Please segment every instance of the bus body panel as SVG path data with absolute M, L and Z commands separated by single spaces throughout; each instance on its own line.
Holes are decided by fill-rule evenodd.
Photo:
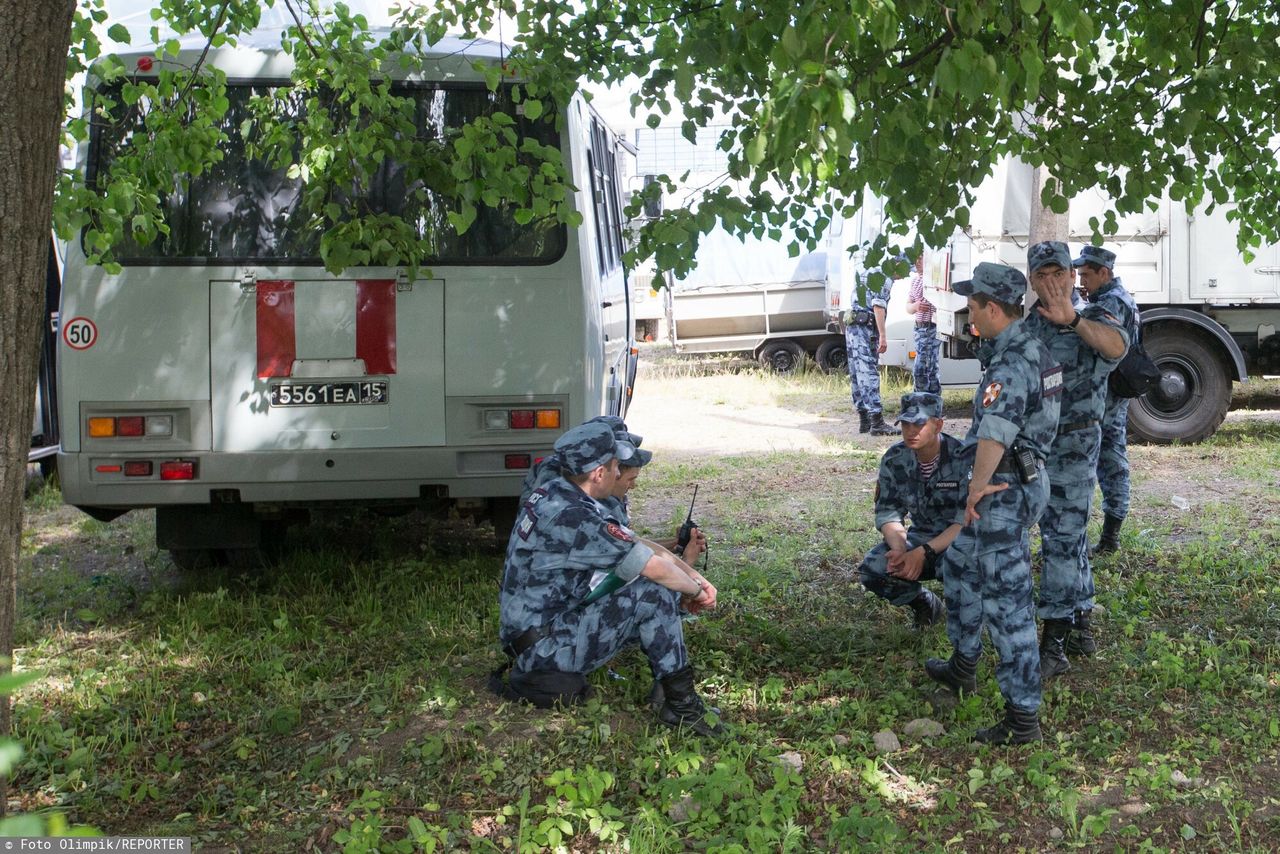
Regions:
M 620 199 L 600 200 L 602 168 L 616 180 L 612 136 L 580 98 L 571 104 L 559 138 L 583 226 L 565 229 L 564 253 L 546 260 L 432 265 L 411 282 L 402 268 L 355 268 L 334 277 L 316 265 L 239 262 L 128 264 L 118 276 L 88 265 L 78 240 L 70 243 L 63 317 L 84 315 L 100 332 L 92 348 L 76 352 L 60 341 L 65 443 L 60 462 L 65 500 L 84 508 L 180 507 L 228 503 L 279 506 L 515 498 L 530 464 L 549 453 L 560 432 L 594 415 L 625 412 L 627 378 L 633 374 L 633 333 L 621 256 Z M 279 53 L 242 49 L 209 56 L 235 80 L 284 79 L 289 71 Z M 87 438 L 89 418 L 171 417 L 170 435 Z M 285 393 L 349 395 L 359 383 L 385 383 L 385 403 L 356 390 L 361 402 L 285 404 Z M 516 427 L 513 412 L 559 413 L 557 426 Z M 441 77 L 480 79 L 464 58 L 442 60 Z M 162 480 L 158 473 L 164 463 L 190 463 L 191 480 Z M 149 475 L 128 475 L 121 469 L 127 461 L 153 463 Z M 291 303 L 286 312 L 270 299 L 286 294 Z

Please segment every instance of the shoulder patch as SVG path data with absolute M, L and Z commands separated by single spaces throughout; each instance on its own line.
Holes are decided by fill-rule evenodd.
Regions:
M 522 540 L 527 540 L 535 523 L 535 516 L 527 508 L 526 511 L 521 517 L 517 524 L 516 529 L 518 535 Z
M 627 530 L 620 525 L 614 522 L 609 522 L 606 527 L 607 532 L 613 537 L 624 542 L 633 542 L 634 538 Z
M 1042 392 L 1044 396 L 1050 396 L 1058 394 L 1062 392 L 1064 387 L 1064 380 L 1063 369 L 1059 365 L 1042 372 L 1041 378 L 1042 388 Z
M 999 382 L 992 382 L 985 387 L 983 394 L 983 408 L 988 407 L 994 403 L 999 397 L 1003 389 L 1003 384 Z

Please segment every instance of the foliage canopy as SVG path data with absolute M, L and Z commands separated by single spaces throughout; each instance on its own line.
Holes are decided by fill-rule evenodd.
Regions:
M 446 31 L 475 35 L 505 27 L 515 46 L 504 67 L 520 79 L 526 114 L 553 116 L 586 82 L 639 85 L 632 104 L 658 117 L 674 114 L 691 140 L 701 126 L 729 125 L 720 142 L 728 154 L 728 173 L 746 193 L 719 186 L 705 190 L 696 206 L 669 212 L 643 229 L 638 252 L 677 272 L 689 264 L 697 238 L 720 222 L 733 232 L 780 235 L 787 222 L 801 241 L 815 242 L 833 219 L 858 206 L 868 192 L 883 198 L 893 231 L 936 247 L 967 223 L 974 190 L 1002 158 L 1013 156 L 1048 168 L 1061 184 L 1047 187 L 1042 202 L 1060 211 L 1078 191 L 1105 187 L 1115 208 L 1093 224 L 1096 240 L 1115 229 L 1116 215 L 1138 212 L 1165 192 L 1188 205 L 1233 203 L 1243 251 L 1280 239 L 1280 175 L 1274 142 L 1280 138 L 1280 12 L 1267 0 L 1172 0 L 1155 4 L 1090 0 L 964 0 L 951 6 L 924 0 L 809 0 L 798 5 L 703 2 L 447 0 L 402 10 L 390 35 L 372 36 L 363 18 L 339 5 L 331 15 L 285 3 L 296 23 L 281 40 L 298 61 L 293 81 L 348 107 L 355 122 L 263 131 L 281 157 L 291 154 L 308 183 L 308 211 L 324 234 L 330 267 L 361 263 L 416 263 L 422 256 L 410 230 L 392 220 L 350 221 L 334 216 L 333 196 L 405 139 L 395 96 L 382 82 L 402 49 L 437 42 Z M 155 122 L 146 152 L 92 192 L 69 173 L 60 186 L 64 227 L 93 221 L 104 261 L 126 225 L 144 237 L 154 232 L 154 194 L 169 176 L 196 171 L 217 154 L 208 123 L 221 109 L 216 71 L 180 68 L 167 64 L 146 94 L 176 106 Z M 412 151 L 455 205 L 454 226 L 464 229 L 476 206 L 510 198 L 528 216 L 565 216 L 566 172 L 550 153 L 537 153 L 532 169 L 515 176 L 502 152 L 512 141 L 489 129 L 481 145 L 453 144 Z M 255 26 L 261 10 L 257 3 L 164 0 L 153 14 L 178 30 L 197 29 L 216 45 Z M 104 13 L 84 8 L 70 67 L 80 71 L 101 52 L 86 21 Z M 98 60 L 100 76 L 128 76 L 122 63 Z M 68 125 L 72 137 L 86 138 L 87 122 L 77 118 Z M 496 88 L 502 73 L 488 69 L 488 83 Z

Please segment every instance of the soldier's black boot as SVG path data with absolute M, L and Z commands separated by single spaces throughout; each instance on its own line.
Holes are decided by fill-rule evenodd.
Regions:
M 1119 548 L 1119 535 L 1124 519 L 1104 514 L 1103 529 L 1099 541 L 1091 550 L 1091 554 L 1107 554 L 1116 552 Z
M 1065 643 L 1065 652 L 1072 656 L 1091 656 L 1095 654 L 1097 649 L 1096 641 L 1091 631 L 1091 610 L 1078 610 L 1074 612 L 1072 630 Z
M 859 427 L 858 431 L 861 435 L 869 432 L 871 428 L 871 422 L 869 412 L 864 408 L 858 406 L 857 411 L 859 418 Z
M 1021 710 L 1006 704 L 1004 719 L 992 726 L 976 731 L 973 741 L 995 745 L 1023 744 L 1043 740 L 1038 718 L 1038 712 Z
M 958 696 L 976 691 L 976 671 L 977 661 L 962 657 L 957 653 L 953 653 L 950 659 L 928 659 L 925 664 L 926 673 L 932 679 L 945 687 Z
M 930 591 L 922 588 L 918 596 L 908 604 L 914 614 L 914 628 L 919 629 L 926 629 L 938 623 L 944 616 L 945 610 L 942 600 Z
M 1070 671 L 1070 663 L 1065 654 L 1065 642 L 1071 630 L 1073 619 L 1047 619 L 1043 621 L 1040 649 L 1040 665 L 1042 681 L 1046 681 Z
M 665 697 L 657 712 L 658 719 L 665 724 L 678 728 L 685 727 L 700 735 L 707 736 L 720 736 L 726 731 L 717 718 L 710 713 L 697 693 L 694 686 L 695 678 L 693 668 L 688 666 L 659 680 Z M 708 723 L 709 716 L 713 723 Z
M 884 422 L 882 413 L 870 413 L 870 431 L 871 435 L 880 436 L 899 435 L 900 430 Z

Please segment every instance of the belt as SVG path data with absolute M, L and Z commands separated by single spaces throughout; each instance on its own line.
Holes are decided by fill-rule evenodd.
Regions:
M 1058 433 L 1068 433 L 1086 429 L 1099 424 L 1098 419 L 1088 419 L 1090 420 L 1078 421 L 1060 425 L 1058 429 Z
M 927 322 L 917 321 L 914 325 L 918 328 L 935 327 L 936 323 L 931 321 Z
M 1010 455 L 1006 454 L 1001 459 L 993 473 L 996 474 L 1019 474 Z M 1044 468 L 1045 464 L 1043 459 L 1037 458 L 1037 468 Z

